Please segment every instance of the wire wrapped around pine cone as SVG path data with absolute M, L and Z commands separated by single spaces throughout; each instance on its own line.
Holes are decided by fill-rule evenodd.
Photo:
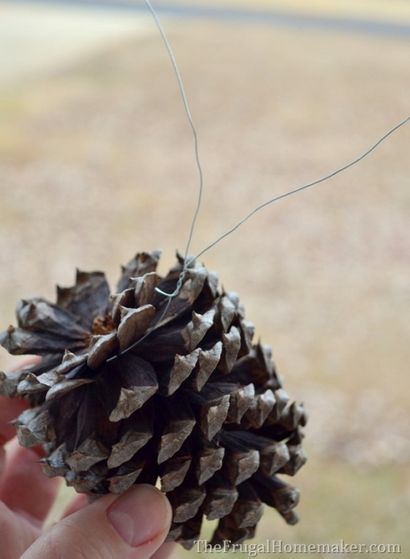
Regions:
M 173 522 L 169 538 L 180 542 L 189 549 L 199 537 L 203 517 L 219 521 L 211 543 L 216 544 L 227 540 L 237 543 L 253 536 L 265 503 L 274 508 L 292 525 L 298 520 L 294 510 L 299 498 L 299 492 L 280 478 L 278 474 L 294 475 L 306 460 L 301 444 L 306 417 L 303 405 L 291 403 L 274 368 L 269 346 L 252 343 L 254 327 L 247 321 L 237 295 L 218 290 L 218 276 L 193 263 L 187 268 L 181 290 L 171 302 L 164 317 L 164 308 L 170 301 L 155 288 L 172 293 L 183 268 L 183 259 L 162 279 L 156 272 L 160 253 L 140 253 L 123 268 L 117 294 L 111 297 L 108 284 L 102 272 L 77 272 L 76 285 L 70 288 L 57 288 L 57 304 L 52 304 L 41 298 L 20 301 L 17 310 L 18 327 L 11 327 L 0 336 L 0 343 L 12 354 L 34 354 L 42 357 L 41 363 L 11 374 L 0 373 L 0 393 L 9 397 L 25 397 L 31 406 L 16 419 L 18 439 L 23 446 L 43 445 L 45 450 L 44 469 L 48 476 L 61 476 L 79 492 L 95 496 L 110 492 L 120 494 L 136 483 L 159 483 L 173 507 Z

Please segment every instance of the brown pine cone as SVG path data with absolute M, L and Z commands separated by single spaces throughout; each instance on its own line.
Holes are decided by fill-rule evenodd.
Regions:
M 48 476 L 61 476 L 79 492 L 95 496 L 109 493 L 122 493 L 135 483 L 159 483 L 173 506 L 173 523 L 169 537 L 189 548 L 199 536 L 203 517 L 220 520 L 211 543 L 227 540 L 236 543 L 253 536 L 265 503 L 275 508 L 290 525 L 298 520 L 293 510 L 299 499 L 298 491 L 279 478 L 278 474 L 294 475 L 306 460 L 301 444 L 306 417 L 303 405 L 291 403 L 272 364 L 270 347 L 252 343 L 254 327 L 247 321 L 237 295 L 219 290 L 217 276 L 203 267 L 192 264 L 186 271 L 182 288 L 163 315 L 169 299 L 155 290 L 173 292 L 183 267 L 183 258 L 163 279 L 156 274 L 159 252 L 138 254 L 122 271 L 117 294 L 111 297 L 104 273 L 77 272 L 76 286 L 69 288 L 58 288 L 56 305 L 39 298 L 21 301 L 17 309 L 18 328 L 11 327 L 0 336 L 0 343 L 12 354 L 34 354 L 43 357 L 39 364 L 9 375 L 0 372 L 0 393 L 9 397 L 23 396 L 31 405 L 15 422 L 20 443 L 24 446 L 43 445 L 45 450 L 44 469 Z

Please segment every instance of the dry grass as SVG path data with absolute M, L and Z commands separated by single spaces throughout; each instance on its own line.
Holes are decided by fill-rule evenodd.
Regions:
M 402 522 L 410 510 L 404 467 L 410 457 L 408 433 L 410 337 L 408 264 L 410 253 L 408 226 L 410 206 L 408 148 L 410 129 L 405 129 L 358 168 L 324 186 L 266 210 L 235 235 L 203 258 L 208 267 L 219 271 L 225 287 L 239 291 L 250 318 L 256 322 L 258 335 L 271 344 L 289 393 L 305 402 L 312 415 L 308 437 L 311 462 L 300 476 L 305 496 L 300 509 L 305 522 L 291 531 L 268 514 L 260 534 L 302 541 L 344 539 L 410 542 Z M 156 35 L 130 41 L 85 62 L 0 92 L 1 207 L 0 212 L 0 310 L 3 326 L 13 320 L 13 304 L 18 298 L 40 294 L 52 298 L 54 283 L 70 284 L 75 267 L 107 270 L 112 281 L 118 267 L 139 249 L 164 248 L 164 268 L 173 261 L 174 248 L 183 246 L 194 201 L 196 182 L 190 137 L 166 55 Z M 206 195 L 194 246 L 197 251 L 257 203 L 291 186 L 319 176 L 356 155 L 408 112 L 408 46 L 406 42 L 241 26 L 170 24 L 171 37 L 183 71 L 200 133 L 206 180 Z M 3 352 L 0 363 L 9 363 Z

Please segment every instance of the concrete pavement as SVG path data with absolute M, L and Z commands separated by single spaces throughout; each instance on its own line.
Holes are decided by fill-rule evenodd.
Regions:
M 288 3 L 280 0 L 264 1 L 258 0 L 255 4 L 241 0 L 224 2 L 181 2 L 177 0 L 165 1 L 155 1 L 155 8 L 160 13 L 181 18 L 198 18 L 232 22 L 247 22 L 257 24 L 328 30 L 339 32 L 357 33 L 393 37 L 410 37 L 410 7 L 401 0 L 391 0 L 390 6 L 383 1 L 371 4 L 366 0 L 362 0 L 355 3 L 348 2 L 346 7 L 339 1 L 331 3 L 316 0 L 304 3 L 299 0 L 292 0 Z M 15 0 L 15 3 L 26 4 L 35 3 L 76 7 L 95 8 L 105 11 L 110 10 L 127 14 L 141 12 L 145 14 L 147 9 L 143 0 Z M 329 8 L 330 3 L 334 7 Z

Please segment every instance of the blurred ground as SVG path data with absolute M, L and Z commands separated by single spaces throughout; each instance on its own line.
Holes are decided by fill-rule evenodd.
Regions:
M 288 529 L 275 514 L 267 514 L 257 537 L 310 542 L 338 541 L 410 543 L 405 518 L 410 516 L 409 441 L 410 283 L 409 278 L 410 240 L 408 234 L 410 204 L 408 152 L 410 128 L 405 128 L 356 169 L 320 187 L 269 208 L 202 259 L 207 266 L 218 271 L 225 288 L 238 291 L 261 339 L 273 345 L 275 359 L 290 394 L 305 402 L 311 416 L 307 442 L 310 461 L 294 481 L 302 488 L 301 525 Z M 12 321 L 16 299 L 37 295 L 53 297 L 54 284 L 70 285 L 75 267 L 107 270 L 113 282 L 119 265 L 127 261 L 135 251 L 160 247 L 164 252 L 163 271 L 173 260 L 174 249 L 183 247 L 194 204 L 196 181 L 191 139 L 166 53 L 157 35 L 140 24 L 124 22 L 124 34 L 110 35 L 96 53 L 95 42 L 57 64 L 44 65 L 41 71 L 20 72 L 0 84 L 0 314 L 3 327 Z M 409 113 L 409 41 L 276 28 L 171 20 L 166 23 L 185 79 L 199 133 L 207 188 L 194 245 L 196 252 L 256 204 L 291 187 L 324 174 L 363 151 L 396 122 Z M 77 41 L 74 31 L 66 33 L 68 43 Z M 2 351 L 0 367 L 11 363 Z M 53 35 L 49 37 L 49 52 L 53 55 Z M 89 32 L 99 26 L 97 15 Z

